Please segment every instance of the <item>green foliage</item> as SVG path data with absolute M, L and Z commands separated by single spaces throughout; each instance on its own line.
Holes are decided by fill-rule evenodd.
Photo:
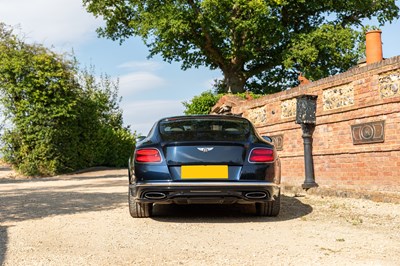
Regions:
M 354 54 L 362 54 L 362 50 L 356 50 L 360 48 L 354 46 L 355 43 L 363 43 L 365 35 L 350 28 L 344 28 L 340 26 L 328 25 L 323 25 L 314 31 L 307 34 L 299 34 L 292 40 L 288 50 L 284 57 L 284 64 L 286 68 L 292 68 L 294 67 L 301 68 L 304 76 L 311 80 L 317 80 L 329 75 L 334 75 L 340 72 L 344 69 L 348 69 L 356 64 L 358 59 Z M 319 60 L 319 58 L 330 58 L 330 61 Z
M 249 91 L 242 93 L 237 93 L 232 95 L 239 97 L 243 99 L 249 99 L 247 98 L 253 99 L 257 99 L 265 95 L 261 94 L 257 94 L 253 92 Z
M 194 96 L 189 102 L 186 102 L 186 101 L 182 103 L 185 107 L 186 108 L 184 112 L 187 115 L 205 114 L 209 114 L 211 110 L 211 108 L 215 105 L 222 95 L 220 94 L 215 94 L 210 91 L 207 91 L 202 93 L 198 96 Z
M 2 149 L 3 159 L 11 164 L 22 173 L 29 175 L 52 175 L 98 165 L 115 166 L 121 166 L 125 164 L 134 143 L 134 136 L 130 133 L 128 128 L 122 128 L 122 112 L 118 106 L 117 86 L 106 76 L 101 78 L 100 82 L 96 81 L 93 73 L 85 70 L 79 72 L 76 61 L 64 55 L 57 54 L 39 44 L 27 44 L 12 33 L 12 29 L 0 23 L 0 84 L 1 102 L 3 106 L 3 115 L 7 120 L 2 139 L 4 145 Z
M 128 128 L 123 128 L 122 111 L 119 107 L 120 98 L 118 96 L 118 84 L 111 81 L 110 77 L 106 76 L 101 76 L 99 82 L 95 79 L 93 70 L 83 70 L 80 74 L 79 79 L 82 89 L 79 105 L 79 115 L 77 121 L 78 128 L 75 129 L 81 131 L 80 137 L 80 141 L 87 144 L 85 148 L 80 149 L 83 167 L 100 165 L 107 166 L 125 166 L 133 147 L 135 136 L 131 134 Z
M 181 61 L 183 70 L 193 67 L 205 66 L 211 69 L 219 69 L 223 72 L 225 92 L 230 90 L 234 93 L 249 89 L 259 93 L 267 93 L 279 91 L 298 84 L 297 75 L 302 71 L 309 79 L 316 79 L 347 70 L 362 56 L 364 37 L 359 35 L 363 30 L 361 23 L 363 19 L 376 17 L 381 25 L 399 18 L 399 9 L 394 0 L 340 0 L 336 1 L 274 0 L 269 1 L 257 0 L 208 0 L 168 1 L 82 0 L 88 11 L 105 20 L 105 26 L 97 30 L 100 36 L 122 41 L 132 36 L 140 36 L 150 50 L 149 56 L 160 55 L 168 62 Z

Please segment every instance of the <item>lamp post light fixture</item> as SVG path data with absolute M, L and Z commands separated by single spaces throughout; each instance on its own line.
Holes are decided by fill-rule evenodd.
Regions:
M 305 178 L 305 180 L 301 187 L 306 190 L 314 187 L 318 187 L 318 184 L 315 182 L 314 167 L 312 152 L 312 135 L 314 131 L 316 122 L 316 104 L 317 96 L 313 95 L 301 95 L 296 98 L 296 123 L 301 125 L 302 131 L 302 135 L 304 147 Z

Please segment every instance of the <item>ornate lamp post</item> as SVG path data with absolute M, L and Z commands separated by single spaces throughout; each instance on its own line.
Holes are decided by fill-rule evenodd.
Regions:
M 302 95 L 297 97 L 296 116 L 296 123 L 301 125 L 302 130 L 303 134 L 302 135 L 304 146 L 304 151 L 305 175 L 305 180 L 301 187 L 306 190 L 314 187 L 318 187 L 318 185 L 315 181 L 314 170 L 314 166 L 312 154 L 312 135 L 314 131 L 316 122 L 316 104 L 317 96 L 311 95 Z

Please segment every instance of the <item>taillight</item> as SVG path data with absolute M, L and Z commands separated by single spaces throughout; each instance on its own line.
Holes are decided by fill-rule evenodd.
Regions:
M 136 151 L 135 160 L 136 162 L 143 163 L 152 163 L 161 162 L 161 157 L 160 153 L 157 149 L 153 148 L 149 148 L 145 149 L 141 149 Z
M 249 162 L 254 163 L 259 163 L 270 162 L 274 161 L 274 157 L 273 150 L 269 149 L 261 148 L 256 148 L 252 150 L 249 157 Z

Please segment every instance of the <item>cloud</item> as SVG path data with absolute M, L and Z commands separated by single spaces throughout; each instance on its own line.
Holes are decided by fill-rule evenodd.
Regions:
M 84 9 L 81 0 L 14 0 L 2 0 L 1 4 L 0 13 L 1 21 L 9 25 L 14 26 L 20 25 L 22 31 L 26 36 L 28 41 L 32 40 L 35 42 L 43 43 L 47 45 L 57 45 L 55 46 L 66 45 L 71 46 L 72 44 L 81 43 L 91 38 L 96 36 L 95 29 L 102 24 L 100 19 L 96 19 Z
M 117 66 L 119 68 L 127 69 L 131 70 L 150 71 L 155 71 L 161 69 L 162 67 L 161 63 L 154 61 L 129 61 L 131 62 L 126 62 Z
M 135 130 L 143 135 L 147 134 L 155 122 L 164 117 L 182 115 L 184 110 L 184 106 L 182 105 L 181 101 L 173 100 L 157 100 L 151 101 L 129 102 L 124 102 L 124 99 L 121 104 L 121 108 L 123 109 L 124 117 L 124 125 L 131 125 L 131 129 Z
M 152 89 L 162 87 L 166 82 L 164 79 L 152 73 L 148 72 L 133 72 L 119 77 L 119 91 L 122 97 L 128 97 L 140 91 Z

